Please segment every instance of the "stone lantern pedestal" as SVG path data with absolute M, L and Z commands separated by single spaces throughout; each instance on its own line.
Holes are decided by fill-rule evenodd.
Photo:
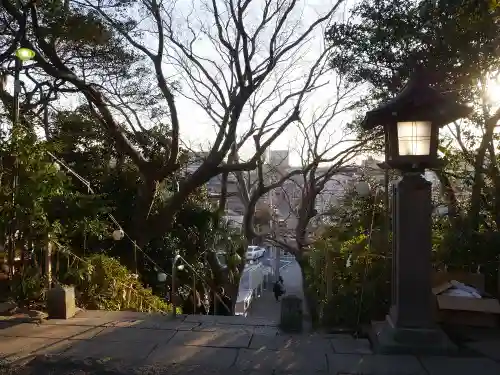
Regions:
M 435 298 L 432 293 L 431 274 L 432 229 L 431 184 L 418 172 L 404 173 L 403 178 L 393 185 L 392 219 L 393 227 L 392 282 L 392 305 L 385 322 L 374 323 L 372 328 L 372 341 L 376 352 L 382 353 L 421 354 L 448 354 L 457 350 L 456 346 L 447 336 L 434 321 L 434 313 L 436 306 Z

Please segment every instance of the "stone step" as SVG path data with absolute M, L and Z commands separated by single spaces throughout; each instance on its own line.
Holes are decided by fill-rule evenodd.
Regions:
M 77 359 L 45 355 L 35 357 L 23 366 L 9 366 L 0 364 L 0 374 L 11 375 L 137 375 L 141 374 L 170 375 L 266 375 L 283 374 L 304 375 L 308 374 L 321 375 L 356 375 L 360 374 L 379 375 L 475 375 L 479 372 L 483 375 L 499 375 L 500 366 L 491 360 L 480 358 L 455 358 L 437 357 L 417 358 L 409 356 L 386 356 L 372 355 L 356 358 L 346 355 L 337 355 L 330 364 L 329 368 L 314 370 L 309 367 L 304 367 L 287 370 L 277 367 L 261 366 L 257 363 L 252 367 L 241 367 L 236 364 L 229 367 L 225 366 L 219 367 L 209 364 L 171 364 L 165 365 L 157 363 L 147 365 L 139 365 L 132 362 L 97 359 Z

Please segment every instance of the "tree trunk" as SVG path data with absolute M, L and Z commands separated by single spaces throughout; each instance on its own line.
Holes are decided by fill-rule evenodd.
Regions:
M 492 215 L 496 225 L 496 229 L 499 230 L 500 228 L 500 175 L 497 162 L 495 149 L 493 143 L 490 143 L 489 147 L 490 159 L 490 168 L 488 168 L 488 174 L 493 183 L 494 201 L 492 205 Z
M 449 177 L 440 169 L 434 171 L 439 180 L 441 187 L 441 194 L 448 208 L 448 213 L 451 218 L 455 218 L 459 215 L 459 211 L 458 202 L 455 192 L 451 184 Z
M 474 177 L 470 201 L 470 208 L 469 215 L 471 222 L 471 228 L 472 232 L 478 231 L 480 221 L 479 221 L 481 206 L 481 196 L 484 185 L 484 180 L 483 176 L 485 157 L 489 146 L 492 142 L 495 127 L 500 117 L 500 112 L 497 112 L 496 114 L 488 119 L 485 124 L 485 131 L 476 155 L 474 162 Z
M 314 294 L 309 288 L 307 278 L 307 273 L 309 266 L 307 259 L 299 252 L 295 256 L 295 258 L 300 267 L 302 276 L 302 281 L 304 292 L 305 301 L 308 308 L 312 323 L 313 327 L 317 327 L 319 319 L 318 312 L 318 302 L 317 298 Z
M 143 257 L 141 252 L 146 250 L 146 247 L 151 239 L 154 235 L 148 225 L 148 216 L 154 202 L 155 190 L 155 186 L 153 182 L 145 182 L 137 188 L 137 202 L 132 222 L 133 227 L 130 230 L 130 235 L 135 244 L 127 244 L 127 252 L 120 257 L 130 271 L 137 273 L 139 260 Z

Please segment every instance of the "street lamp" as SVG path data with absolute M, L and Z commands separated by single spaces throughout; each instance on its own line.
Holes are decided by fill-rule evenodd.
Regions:
M 363 124 L 364 129 L 369 130 L 379 126 L 383 127 L 386 144 L 385 167 L 399 169 L 402 173 L 402 178 L 393 185 L 392 244 L 392 298 L 390 311 L 385 322 L 374 323 L 372 332 L 375 349 L 381 353 L 441 354 L 445 352 L 453 351 L 457 348 L 438 327 L 434 322 L 435 301 L 432 295 L 431 273 L 432 229 L 431 216 L 432 212 L 431 185 L 422 175 L 425 169 L 436 167 L 439 163 L 437 155 L 439 128 L 460 118 L 468 116 L 472 110 L 468 107 L 457 103 L 450 97 L 440 93 L 429 86 L 423 73 L 419 68 L 415 73 L 405 87 L 395 98 L 366 114 Z
M 18 48 L 15 52 L 16 59 L 15 60 L 14 83 L 14 100 L 13 123 L 13 127 L 16 127 L 19 119 L 19 97 L 21 89 L 20 74 L 22 67 L 24 62 L 31 60 L 35 57 L 35 52 L 30 49 L 26 48 Z
M 119 241 L 123 239 L 125 235 L 124 231 L 122 229 L 118 229 L 114 231 L 113 230 L 112 236 L 114 241 Z
M 26 48 L 20 48 L 16 50 L 15 54 L 18 59 L 24 62 L 24 61 L 28 61 L 33 59 L 35 56 L 36 55 L 34 51 L 30 49 Z

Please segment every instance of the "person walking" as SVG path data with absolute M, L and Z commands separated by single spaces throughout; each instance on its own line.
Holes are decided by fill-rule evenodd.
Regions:
M 279 297 L 283 295 L 287 291 L 285 291 L 283 278 L 280 275 L 278 281 L 275 282 L 273 287 L 273 291 L 276 301 L 279 302 Z

